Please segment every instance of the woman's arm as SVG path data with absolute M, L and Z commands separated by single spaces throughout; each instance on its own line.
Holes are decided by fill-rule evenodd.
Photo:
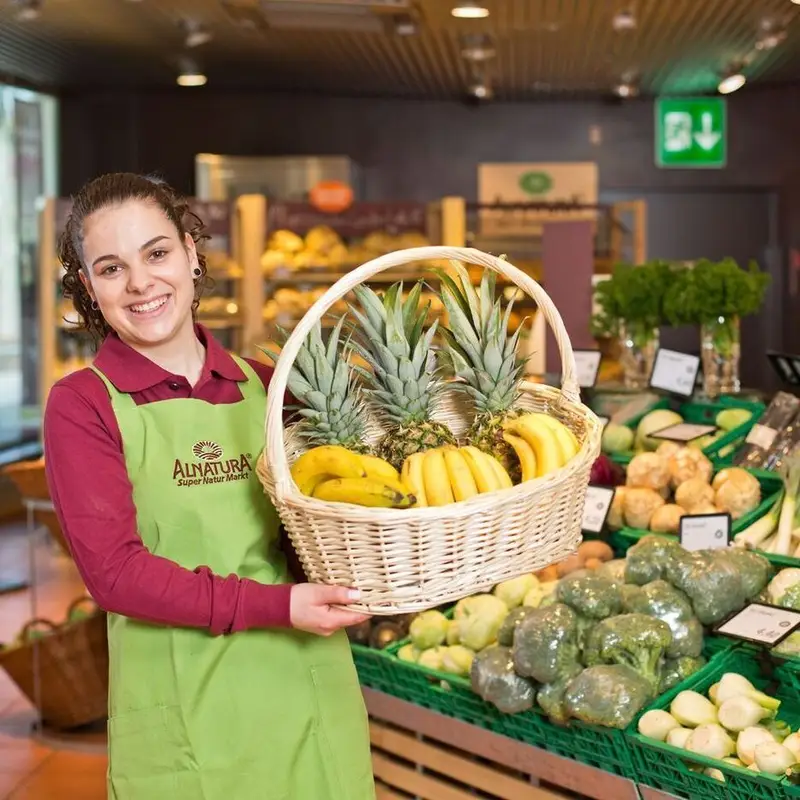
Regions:
M 290 627 L 290 584 L 267 585 L 234 576 L 221 577 L 202 564 L 192 571 L 147 550 L 138 533 L 132 490 L 120 444 L 95 406 L 71 386 L 64 383 L 54 386 L 48 398 L 44 420 L 45 465 L 50 492 L 60 524 L 87 589 L 98 604 L 105 610 L 145 621 L 170 625 L 204 628 L 217 635 L 253 628 Z

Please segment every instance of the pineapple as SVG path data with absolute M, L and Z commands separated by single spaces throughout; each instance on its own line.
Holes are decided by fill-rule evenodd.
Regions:
M 364 344 L 354 344 L 354 349 L 373 369 L 356 368 L 366 384 L 366 393 L 373 406 L 388 424 L 389 429 L 377 444 L 376 454 L 400 470 L 405 459 L 411 454 L 446 444 L 455 444 L 455 437 L 446 426 L 431 419 L 431 414 L 442 387 L 437 375 L 427 367 L 432 344 L 437 327 L 436 321 L 426 332 L 424 328 L 429 306 L 420 310 L 419 305 L 423 282 L 419 281 L 403 302 L 402 283 L 392 284 L 382 299 L 368 287 L 362 285 L 355 288 L 354 292 L 361 307 L 360 311 L 351 306 L 351 312 L 361 326 Z
M 508 337 L 508 324 L 513 305 L 513 299 L 502 313 L 500 300 L 495 298 L 496 274 L 490 270 L 484 270 L 479 290 L 474 287 L 464 266 L 453 262 L 459 281 L 455 280 L 445 272 L 440 271 L 442 299 L 449 318 L 449 328 L 441 327 L 445 342 L 443 354 L 451 364 L 453 372 L 460 382 L 454 386 L 471 397 L 477 416 L 465 436 L 469 443 L 496 457 L 512 476 L 519 472 L 519 463 L 511 447 L 503 438 L 503 423 L 517 415 L 514 405 L 518 398 L 526 360 L 517 356 L 517 346 L 522 325 L 512 336 Z
M 320 322 L 317 323 L 300 349 L 290 372 L 288 390 L 301 406 L 297 410 L 302 419 L 298 428 L 298 434 L 310 446 L 338 444 L 358 453 L 368 453 L 368 448 L 365 443 L 365 408 L 347 356 L 348 346 L 340 347 L 340 336 L 345 320 L 343 315 L 331 332 L 326 346 L 322 340 Z M 289 335 L 278 327 L 281 347 Z M 276 364 L 279 355 L 261 348 Z

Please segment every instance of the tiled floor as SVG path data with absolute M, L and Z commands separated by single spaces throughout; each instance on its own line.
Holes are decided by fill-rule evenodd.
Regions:
M 105 800 L 106 743 L 102 724 L 96 731 L 70 735 L 34 732 L 35 715 L 31 705 L 11 681 L 6 672 L 0 669 L 0 800 Z M 45 532 L 33 538 L 36 615 L 60 621 L 72 600 L 83 593 L 83 586 L 71 561 L 58 553 Z M 30 559 L 29 538 L 23 525 L 0 526 L 0 582 L 28 575 Z M 0 595 L 0 641 L 9 641 L 33 614 L 33 594 L 29 589 Z

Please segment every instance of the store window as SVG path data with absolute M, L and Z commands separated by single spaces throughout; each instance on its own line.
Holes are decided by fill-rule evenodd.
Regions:
M 41 418 L 38 385 L 39 322 L 37 312 L 37 297 L 40 284 L 38 249 L 39 236 L 38 209 L 43 196 L 57 195 L 57 100 L 50 96 L 0 84 L 0 451 L 39 437 Z

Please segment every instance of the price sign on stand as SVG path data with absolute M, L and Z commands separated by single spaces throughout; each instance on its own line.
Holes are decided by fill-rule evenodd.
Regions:
M 604 430 L 607 425 L 608 425 L 609 421 L 609 417 L 603 416 L 598 416 L 598 420 L 599 420 L 601 424 L 601 428 Z
M 751 603 L 742 610 L 736 613 L 715 628 L 715 633 L 772 648 L 782 642 L 800 626 L 800 612 L 760 603 Z
M 700 366 L 700 357 L 671 350 L 661 348 L 657 351 L 650 381 L 651 388 L 686 397 L 691 396 L 694 390 Z
M 589 486 L 586 495 L 583 513 L 582 530 L 591 533 L 600 533 L 604 527 L 615 493 L 614 489 L 600 486 Z
M 680 518 L 679 536 L 682 547 L 689 551 L 726 548 L 730 545 L 731 533 L 731 515 L 727 513 L 712 513 L 714 514 L 686 515 Z
M 576 366 L 578 384 L 580 388 L 593 388 L 596 384 L 600 367 L 602 355 L 599 350 L 573 350 Z
M 689 423 L 679 423 L 668 426 L 653 433 L 648 435 L 652 438 L 684 443 L 692 441 L 713 433 L 717 432 L 717 427 L 713 425 Z
M 800 356 L 774 352 L 767 352 L 767 357 L 774 369 L 780 379 L 789 385 L 796 386 L 800 385 Z

